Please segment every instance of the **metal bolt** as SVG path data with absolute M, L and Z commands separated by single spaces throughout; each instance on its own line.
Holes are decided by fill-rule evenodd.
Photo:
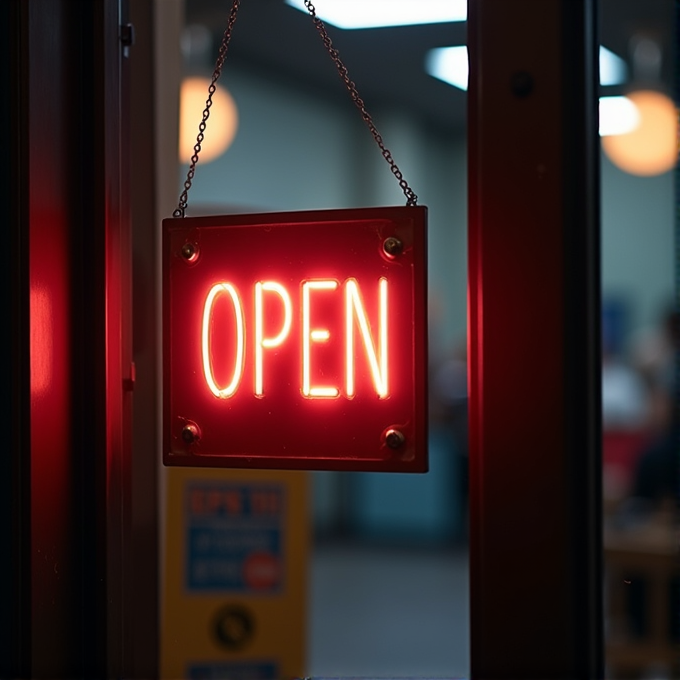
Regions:
M 196 245 L 190 242 L 186 242 L 181 249 L 181 254 L 183 258 L 189 262 L 192 262 L 196 260 L 198 256 L 198 249 Z
M 386 254 L 390 257 L 395 257 L 399 255 L 403 252 L 403 244 L 398 238 L 394 237 L 389 237 L 385 239 L 383 245 L 383 249 Z
M 397 449 L 401 447 L 405 442 L 405 438 L 404 434 L 400 431 L 395 429 L 391 429 L 386 432 L 385 437 L 385 441 L 388 447 L 393 449 Z
M 128 23 L 120 26 L 120 40 L 123 47 L 123 55 L 125 58 L 129 58 L 130 47 L 134 45 L 135 39 L 135 30 L 133 25 Z
M 188 423 L 182 430 L 181 437 L 186 444 L 192 444 L 196 442 L 200 439 L 200 431 L 198 427 L 192 423 Z

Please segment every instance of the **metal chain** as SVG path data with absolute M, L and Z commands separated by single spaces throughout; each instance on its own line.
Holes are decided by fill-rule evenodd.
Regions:
M 391 171 L 398 181 L 403 193 L 407 199 L 407 206 L 417 206 L 417 196 L 409 186 L 395 162 L 390 151 L 386 147 L 370 115 L 366 109 L 365 104 L 358 92 L 356 85 L 350 78 L 346 67 L 340 58 L 338 50 L 334 47 L 323 23 L 318 17 L 314 6 L 310 0 L 303 0 L 304 4 L 312 18 L 315 25 L 331 58 L 335 64 L 339 74 L 345 85 L 353 101 L 373 136 L 384 158 L 390 166 Z
M 234 25 L 241 0 L 233 0 L 227 26 L 223 35 L 211 81 L 208 91 L 208 95 L 202 117 L 197 138 L 186 179 L 184 183 L 184 188 L 180 196 L 177 209 L 173 212 L 173 217 L 184 217 L 187 206 L 188 193 L 191 187 L 199 157 L 210 112 L 213 96 L 216 90 L 216 83 L 220 76 L 226 56 Z
M 338 50 L 334 47 L 323 23 L 317 16 L 315 8 L 310 0 L 303 0 L 306 7 L 352 99 L 369 129 L 384 158 L 389 166 L 407 200 L 406 206 L 417 206 L 417 196 L 409 186 L 378 131 L 359 94 L 356 85 L 349 77 L 347 68 L 340 58 Z M 216 83 L 220 76 L 226 56 L 237 13 L 239 9 L 241 0 L 233 0 L 232 6 L 227 26 L 223 35 L 211 82 L 208 91 L 208 95 L 190 165 L 177 208 L 173 213 L 173 217 L 184 217 L 187 206 L 188 193 L 191 187 L 199 157 L 212 102 L 212 98 L 216 90 Z

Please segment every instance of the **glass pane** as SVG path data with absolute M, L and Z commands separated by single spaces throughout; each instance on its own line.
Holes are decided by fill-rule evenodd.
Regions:
M 430 467 L 430 475 L 312 472 L 309 513 L 311 531 L 306 642 L 307 674 L 318 676 L 465 676 L 469 674 L 467 531 L 466 237 L 465 22 L 455 21 L 442 24 L 349 30 L 327 27 L 388 150 L 421 203 L 429 207 Z M 677 493 L 674 404 L 678 333 L 675 175 L 677 120 L 674 106 L 662 98 L 675 96 L 677 20 L 674 0 L 601 0 L 603 439 L 607 677 L 674 677 L 677 641 L 677 566 L 671 500 Z M 189 197 L 189 215 L 344 208 L 405 204 L 402 192 L 344 86 L 309 17 L 283 0 L 267 0 L 255 9 L 244 2 L 236 23 Z M 183 99 L 195 85 L 195 108 L 182 108 L 184 145 L 177 192 L 185 179 L 228 10 L 224 1 L 194 0 L 186 2 Z M 447 77 L 429 70 L 440 64 L 464 67 Z M 672 151 L 651 152 L 665 136 Z M 450 52 L 428 52 L 435 47 L 459 48 Z M 634 165 L 641 150 L 643 165 Z
M 609 678 L 647 677 L 662 678 L 678 677 L 678 572 L 675 509 L 677 494 L 677 457 L 676 362 L 680 328 L 677 311 L 677 267 L 675 173 L 677 154 L 676 78 L 677 3 L 667 0 L 647 2 L 601 2 L 603 44 L 624 61 L 620 83 L 602 87 L 602 95 L 634 102 L 635 118 L 632 131 L 602 137 L 603 454 L 605 566 L 605 605 L 606 658 Z

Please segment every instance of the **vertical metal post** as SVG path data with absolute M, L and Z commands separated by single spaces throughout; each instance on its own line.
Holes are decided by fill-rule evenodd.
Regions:
M 600 410 L 598 48 L 596 32 L 596 0 L 476 0 L 469 2 L 469 267 L 471 670 L 473 678 L 562 678 L 592 680 L 603 676 Z
M 157 120 L 175 117 L 180 64 L 178 27 L 168 21 L 167 14 L 180 19 L 183 15 L 174 0 L 134 0 L 130 5 L 130 19 L 134 27 L 135 43 L 130 50 L 130 107 L 134 114 L 130 121 L 131 156 L 135 161 L 129 164 L 130 178 L 134 293 L 132 304 L 134 334 L 133 347 L 136 374 L 132 433 L 131 490 L 132 504 L 130 549 L 125 561 L 131 566 L 129 623 L 131 631 L 130 677 L 151 679 L 159 677 L 160 651 L 160 578 L 159 483 L 161 462 L 159 437 L 160 389 L 160 348 L 159 327 L 160 287 L 158 282 L 161 220 L 166 214 L 158 214 L 158 199 L 163 171 L 172 176 L 170 199 L 166 204 L 169 215 L 176 199 L 176 125 L 171 134 L 162 134 L 157 127 Z M 166 108 L 160 102 L 168 96 L 165 90 L 170 90 L 175 97 Z M 166 168 L 160 168 L 159 153 L 165 153 Z M 161 78 L 160 67 L 169 71 L 167 79 Z

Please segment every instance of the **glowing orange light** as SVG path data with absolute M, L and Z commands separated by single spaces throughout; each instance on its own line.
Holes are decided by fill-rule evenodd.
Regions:
M 217 83 L 213 95 L 208 128 L 201 146 L 200 163 L 210 163 L 224 153 L 234 140 L 238 126 L 238 111 L 234 99 L 226 89 Z M 197 141 L 198 126 L 205 108 L 211 82 L 210 78 L 194 77 L 182 81 L 180 94 L 179 137 L 179 162 L 188 164 L 195 151 L 194 148 Z
M 358 321 L 360 332 L 371 370 L 373 383 L 380 399 L 389 397 L 388 382 L 388 353 L 387 330 L 388 323 L 387 304 L 388 285 L 386 278 L 380 278 L 379 283 L 379 325 L 378 329 L 379 343 L 379 357 L 377 356 L 376 349 L 368 322 L 360 291 L 356 280 L 352 279 L 347 280 L 345 289 L 346 311 L 346 392 L 348 397 L 353 397 L 355 393 L 355 376 L 354 317 Z
M 256 282 L 255 289 L 255 395 L 260 396 L 264 395 L 263 380 L 263 349 L 280 346 L 289 334 L 292 321 L 292 304 L 289 294 L 281 284 L 272 281 Z M 263 295 L 265 291 L 277 294 L 283 303 L 284 307 L 284 323 L 279 333 L 274 337 L 264 337 L 264 312 Z
M 672 100 L 660 92 L 642 90 L 628 94 L 627 97 L 635 106 L 639 115 L 639 125 L 631 131 L 624 134 L 602 137 L 602 146 L 609 159 L 621 169 L 631 174 L 641 176 L 654 176 L 670 171 L 676 164 L 678 157 L 678 113 Z
M 311 386 L 310 369 L 311 359 L 311 342 L 327 342 L 331 335 L 327 329 L 311 329 L 310 311 L 312 290 L 336 290 L 339 284 L 336 280 L 314 280 L 302 282 L 302 343 L 303 347 L 302 394 L 306 397 L 336 398 L 339 394 L 339 389 L 332 387 Z
M 240 383 L 243 374 L 245 349 L 245 322 L 240 298 L 235 288 L 230 283 L 217 283 L 210 289 L 204 305 L 201 334 L 202 360 L 205 379 L 211 391 L 216 397 L 224 399 L 234 395 Z M 228 293 L 233 304 L 236 323 L 236 355 L 233 375 L 230 383 L 224 388 L 220 388 L 214 378 L 211 359 L 211 322 L 213 308 L 216 298 L 223 293 Z

